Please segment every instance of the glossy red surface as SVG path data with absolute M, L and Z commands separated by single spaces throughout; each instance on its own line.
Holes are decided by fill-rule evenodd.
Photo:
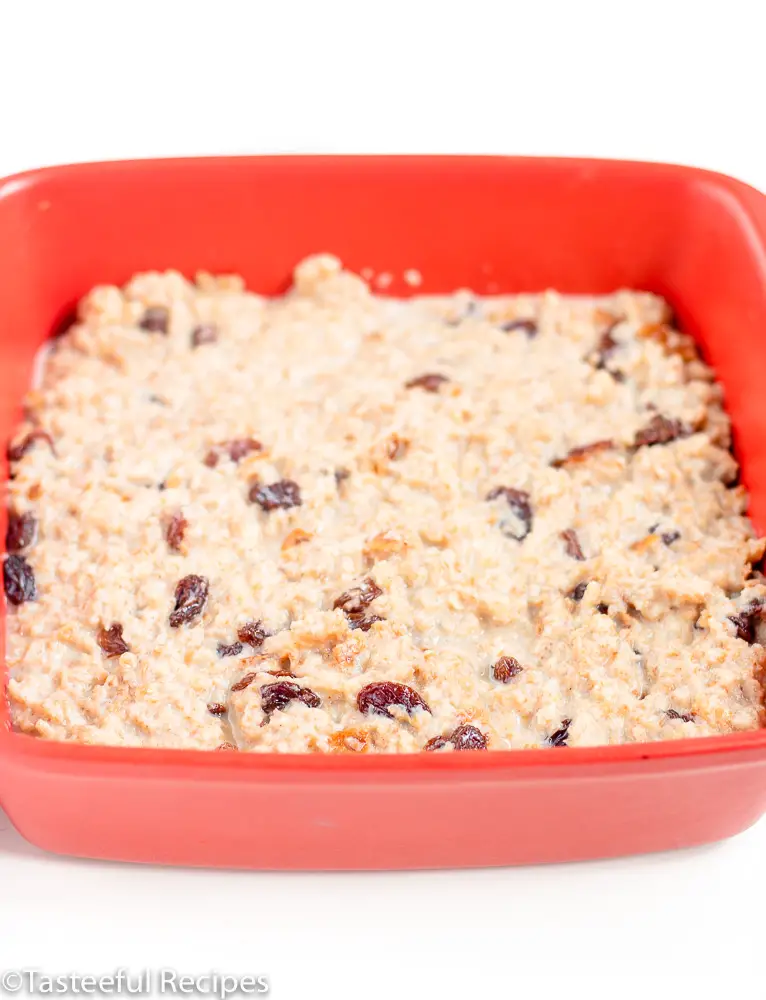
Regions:
M 79 296 L 97 282 L 122 282 L 138 269 L 237 270 L 261 293 L 282 291 L 297 260 L 308 252 L 333 251 L 351 268 L 392 272 L 394 294 L 412 293 L 401 280 L 405 268 L 419 268 L 427 292 L 470 286 L 478 292 L 558 289 L 567 292 L 605 292 L 620 286 L 650 289 L 669 297 L 684 329 L 696 337 L 724 383 L 754 520 L 763 531 L 766 527 L 766 198 L 744 185 L 719 175 L 673 166 L 581 160 L 477 158 L 307 158 L 297 157 L 132 162 L 66 167 L 33 172 L 0 183 L 0 439 L 8 440 L 38 345 L 68 318 Z M 45 849 L 84 856 L 180 864 L 274 868 L 396 868 L 483 865 L 582 859 L 698 844 L 731 835 L 753 823 L 766 808 L 766 731 L 733 736 L 619 747 L 396 757 L 243 755 L 79 747 L 34 740 L 11 732 L 4 698 L 0 707 L 0 801 L 21 833 Z

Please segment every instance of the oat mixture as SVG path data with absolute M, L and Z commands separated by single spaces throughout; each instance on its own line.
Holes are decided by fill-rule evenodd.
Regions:
M 78 323 L 50 351 L 39 387 L 27 397 L 27 420 L 11 442 L 10 514 L 4 575 L 8 607 L 8 695 L 16 727 L 40 737 L 89 743 L 254 751 L 405 752 L 571 746 L 678 738 L 756 728 L 761 723 L 761 616 L 766 587 L 757 566 L 766 546 L 749 525 L 718 386 L 688 339 L 671 328 L 665 303 L 650 294 L 621 292 L 597 300 L 548 294 L 478 299 L 467 292 L 403 302 L 372 294 L 366 282 L 323 255 L 300 263 L 291 293 L 272 300 L 245 291 L 239 279 L 201 274 L 194 285 L 176 273 L 138 275 L 125 288 L 97 287 L 81 304 Z

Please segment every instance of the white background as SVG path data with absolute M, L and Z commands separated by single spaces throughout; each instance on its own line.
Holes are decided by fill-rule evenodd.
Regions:
M 764 4 L 615 0 L 611 3 L 465 0 L 451 4 L 294 2 L 73 2 L 0 1 L 0 175 L 44 163 L 134 156 L 261 152 L 482 152 L 592 155 L 680 161 L 728 172 L 766 190 Z M 267 973 L 274 997 L 301 1000 L 317 998 L 553 998 L 766 996 L 762 972 L 762 901 L 766 896 L 766 822 L 724 845 L 662 856 L 581 865 L 494 871 L 367 875 L 315 875 L 200 872 L 70 861 L 46 856 L 25 844 L 0 812 L 0 969 L 35 965 L 50 972 L 107 972 L 118 966 Z

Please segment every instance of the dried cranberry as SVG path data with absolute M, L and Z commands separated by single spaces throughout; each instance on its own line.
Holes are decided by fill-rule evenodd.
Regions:
M 56 454 L 52 437 L 49 433 L 39 428 L 31 431 L 19 442 L 15 445 L 8 447 L 7 454 L 9 462 L 16 462 L 25 456 L 37 441 L 45 441 L 54 455 Z
M 522 524 L 521 529 L 505 521 L 500 524 L 504 534 L 518 541 L 523 540 L 529 533 L 532 527 L 533 518 L 530 501 L 530 495 L 525 491 L 503 486 L 498 486 L 489 491 L 485 498 L 486 501 L 492 501 L 499 498 L 505 499 L 514 514 Z
M 205 606 L 207 600 L 209 587 L 208 580 L 204 577 L 192 574 L 185 577 L 179 581 L 175 593 L 175 606 L 169 617 L 171 627 L 176 628 L 185 623 L 189 622 L 200 615 Z
M 257 483 L 252 486 L 249 493 L 249 502 L 256 503 L 265 511 L 270 511 L 278 508 L 288 509 L 302 504 L 301 492 L 298 484 L 291 480 L 282 480 L 268 485 Z
M 123 638 L 123 625 L 119 623 L 113 623 L 108 629 L 103 626 L 101 626 L 97 635 L 97 643 L 108 658 L 116 657 L 128 652 L 130 648 Z
M 528 338 L 534 338 L 538 332 L 538 327 L 536 322 L 531 319 L 517 319 L 500 324 L 500 329 L 504 332 L 508 333 L 519 330 L 525 332 Z
M 550 464 L 552 468 L 561 468 L 582 463 L 591 455 L 614 448 L 614 442 L 609 439 L 596 441 L 585 445 L 572 448 L 566 455 L 561 458 L 552 460 Z
M 265 639 L 272 634 L 265 629 L 261 621 L 249 621 L 238 628 L 237 635 L 238 639 L 244 644 L 249 645 L 254 648 L 259 648 L 263 643 Z
M 574 529 L 568 529 L 560 533 L 560 536 L 563 541 L 565 546 L 565 551 L 567 555 L 576 560 L 581 561 L 585 561 L 585 556 L 580 545 L 577 534 Z
M 547 743 L 553 747 L 559 747 L 566 746 L 569 734 L 569 729 L 572 719 L 566 719 L 562 721 L 561 727 L 548 737 Z
M 225 704 L 219 703 L 208 703 L 207 708 L 208 712 L 213 715 L 218 716 L 225 714 L 227 710 Z
M 37 535 L 37 521 L 33 514 L 29 512 L 18 514 L 12 511 L 9 514 L 6 536 L 6 549 L 8 553 L 18 552 L 30 546 L 35 542 Z
M 409 380 L 405 383 L 405 388 L 419 388 L 431 393 L 438 393 L 442 384 L 446 383 L 450 381 L 449 377 L 436 373 L 428 373 Z
M 689 434 L 690 430 L 682 421 L 656 414 L 646 427 L 637 432 L 634 443 L 635 447 L 650 446 L 666 444 Z
M 681 534 L 678 530 L 674 530 L 669 532 L 663 533 L 661 536 L 662 541 L 666 546 L 670 546 L 674 542 L 681 538 Z
M 576 585 L 569 595 L 570 598 L 576 602 L 580 602 L 585 594 L 589 581 L 582 581 Z
M 215 343 L 218 338 L 218 328 L 213 324 L 201 324 L 193 329 L 191 336 L 191 343 L 192 347 L 197 347 L 208 344 Z
M 690 714 L 686 713 L 680 713 L 674 709 L 669 709 L 666 714 L 668 718 L 680 720 L 686 722 L 694 722 L 694 716 Z
M 231 686 L 231 692 L 239 692 L 247 688 L 257 676 L 257 672 L 250 672 L 246 674 Z
M 496 661 L 492 668 L 492 674 L 495 680 L 502 683 L 507 683 L 522 672 L 523 668 L 519 662 L 513 657 L 507 656 L 503 656 Z
M 170 549 L 177 552 L 181 551 L 186 532 L 188 526 L 188 522 L 182 513 L 175 513 L 168 523 L 166 529 L 166 540 Z
M 222 457 L 226 456 L 236 464 L 249 454 L 253 452 L 262 450 L 262 443 L 252 438 L 242 438 L 221 442 L 210 449 L 204 459 L 205 465 L 212 468 L 216 466 Z
M 227 644 L 219 642 L 217 646 L 217 650 L 218 656 L 222 658 L 239 655 L 244 648 L 241 642 L 238 641 L 231 644 Z
M 139 327 L 146 332 L 168 334 L 169 318 L 169 311 L 166 307 L 160 306 L 156 306 L 147 308 L 139 322 Z
M 387 681 L 370 683 L 361 689 L 357 697 L 357 708 L 363 714 L 377 713 L 392 719 L 388 708 L 395 705 L 404 709 L 410 715 L 417 709 L 431 710 L 420 695 L 413 689 L 401 683 Z
M 315 708 L 322 704 L 319 696 L 309 688 L 303 688 L 291 681 L 278 681 L 262 686 L 260 690 L 262 709 L 267 716 L 276 711 L 283 710 L 292 700 L 298 700 L 308 707 Z
M 37 600 L 37 589 L 33 569 L 23 556 L 13 554 L 6 558 L 3 569 L 5 593 L 9 602 L 15 605 L 19 605 L 25 602 Z

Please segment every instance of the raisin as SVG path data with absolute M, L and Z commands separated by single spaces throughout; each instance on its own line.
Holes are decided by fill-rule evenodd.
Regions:
M 419 388 L 431 393 L 438 393 L 442 384 L 450 381 L 449 377 L 436 373 L 428 373 L 409 380 L 405 383 L 405 388 Z
M 210 449 L 204 459 L 204 464 L 211 468 L 216 467 L 222 457 L 226 456 L 236 464 L 249 454 L 255 451 L 261 451 L 263 446 L 260 442 L 252 438 L 242 438 L 221 442 Z
M 612 317 L 603 331 L 596 347 L 594 360 L 596 369 L 609 371 L 606 365 L 607 362 L 619 344 L 612 335 L 615 328 L 623 321 L 623 317 Z M 609 373 L 614 375 L 622 373 Z
M 226 713 L 227 709 L 225 705 L 221 703 L 208 703 L 207 708 L 208 712 L 213 715 L 218 716 L 222 715 Z
M 123 638 L 123 625 L 119 623 L 114 623 L 107 629 L 102 625 L 99 630 L 97 636 L 97 643 L 108 658 L 116 657 L 128 652 L 130 648 Z
M 20 515 L 12 511 L 9 514 L 6 536 L 6 550 L 10 553 L 18 552 L 30 546 L 35 542 L 37 535 L 37 521 L 33 514 L 26 512 Z
M 166 540 L 170 549 L 177 552 L 181 551 L 188 523 L 185 517 L 180 513 L 175 513 L 168 523 L 166 529 Z
M 169 312 L 167 308 L 162 306 L 148 307 L 139 322 L 140 329 L 153 333 L 167 334 L 169 323 Z
M 580 545 L 577 534 L 574 529 L 568 529 L 560 533 L 561 538 L 564 543 L 566 555 L 576 560 L 581 561 L 585 561 L 585 556 Z
M 531 531 L 533 519 L 530 502 L 530 494 L 524 491 L 499 485 L 488 492 L 485 498 L 486 501 L 492 501 L 499 498 L 505 499 L 514 514 L 522 524 L 521 529 L 506 521 L 501 522 L 502 532 L 518 541 L 523 540 Z
M 585 594 L 589 581 L 583 581 L 578 583 L 568 596 L 575 602 L 580 602 Z
M 208 580 L 204 577 L 192 574 L 185 577 L 179 581 L 175 591 L 175 606 L 169 617 L 170 626 L 176 628 L 183 624 L 191 621 L 200 615 L 205 606 L 207 600 L 209 587 Z
M 663 542 L 666 546 L 670 546 L 676 541 L 681 538 L 681 534 L 678 530 L 674 530 L 669 532 L 663 533 L 661 536 Z
M 679 420 L 670 418 L 657 414 L 652 419 L 647 426 L 637 432 L 634 442 L 634 447 L 650 446 L 666 444 L 691 433 L 690 429 Z
M 604 615 L 608 614 L 609 608 L 607 604 L 603 603 L 599 603 L 596 607 L 596 609 L 599 613 Z
M 666 714 L 668 718 L 680 720 L 686 722 L 694 722 L 694 716 L 690 714 L 686 713 L 680 713 L 674 709 L 669 709 Z
M 359 586 L 341 594 L 334 602 L 333 609 L 341 609 L 347 617 L 351 629 L 360 629 L 366 633 L 376 621 L 385 620 L 376 615 L 366 616 L 366 610 L 375 599 L 383 593 L 372 578 L 368 577 L 363 580 Z
M 538 331 L 537 323 L 531 319 L 517 319 L 500 324 L 500 330 L 507 333 L 519 330 L 525 332 L 528 338 L 532 339 L 537 335 Z
M 605 439 L 572 448 L 563 458 L 554 459 L 550 464 L 552 468 L 562 468 L 583 463 L 590 455 L 615 448 L 614 442 L 609 439 Z
M 562 721 L 561 727 L 548 737 L 547 742 L 551 747 L 559 747 L 566 746 L 569 734 L 569 729 L 572 719 L 566 719 Z
M 231 692 L 239 692 L 247 688 L 257 676 L 257 672 L 250 672 L 246 674 L 231 686 Z
M 616 321 L 600 338 L 596 349 L 597 357 L 596 367 L 599 369 L 605 368 L 605 363 L 613 352 L 619 345 L 612 335 L 612 330 L 616 324 Z
M 191 333 L 191 346 L 195 348 L 204 345 L 214 343 L 218 340 L 218 328 L 213 324 L 208 323 L 196 326 Z
M 219 642 L 217 646 L 217 655 L 222 658 L 239 655 L 244 648 L 242 643 L 238 641 L 228 644 Z
M 462 724 L 448 737 L 438 736 L 428 741 L 423 750 L 428 751 L 438 750 L 451 743 L 456 751 L 475 750 L 487 750 L 487 737 L 475 726 L 468 724 Z
M 19 442 L 15 445 L 8 447 L 7 453 L 7 457 L 10 462 L 17 462 L 26 455 L 37 441 L 45 441 L 54 455 L 56 454 L 52 437 L 49 433 L 39 428 L 31 431 Z
M 732 622 L 735 626 L 737 637 L 750 644 L 754 643 L 756 638 L 755 627 L 755 620 L 760 617 L 763 611 L 763 605 L 761 600 L 754 600 L 742 608 L 739 613 L 728 617 L 728 620 Z
M 265 629 L 261 621 L 248 621 L 237 629 L 237 638 L 244 644 L 249 645 L 253 648 L 260 648 L 265 639 L 272 634 Z
M 456 751 L 471 750 L 483 750 L 487 749 L 487 740 L 485 735 L 477 728 L 469 724 L 465 724 L 458 727 L 451 735 L 450 739 Z
M 341 594 L 333 603 L 333 609 L 340 609 L 349 616 L 364 612 L 369 605 L 384 592 L 370 576 L 362 581 L 360 585 Z
M 282 480 L 268 485 L 256 483 L 251 487 L 249 494 L 249 502 L 256 503 L 266 512 L 279 508 L 288 509 L 302 504 L 301 492 L 298 484 L 291 480 Z
M 25 602 L 37 600 L 37 589 L 33 569 L 23 556 L 13 554 L 6 558 L 3 569 L 5 593 L 9 602 L 15 605 L 19 605 Z
M 394 718 L 387 709 L 395 705 L 405 709 L 410 716 L 417 709 L 431 710 L 421 696 L 412 688 L 400 683 L 399 682 L 374 682 L 367 685 L 360 690 L 357 697 L 357 708 L 363 714 L 380 714 L 390 719 Z
M 216 751 L 238 751 L 238 747 L 230 742 L 224 742 L 216 748 Z
M 349 624 L 350 629 L 354 630 L 358 629 L 364 632 L 368 632 L 374 623 L 386 620 L 380 616 L 377 615 L 363 616 L 348 616 Z
M 319 696 L 309 688 L 303 688 L 291 681 L 279 681 L 265 685 L 260 688 L 262 709 L 265 715 L 269 715 L 276 711 L 282 711 L 292 700 L 298 700 L 308 707 L 315 708 L 322 704 Z
M 519 662 L 513 657 L 507 656 L 503 656 L 496 661 L 492 668 L 492 674 L 495 680 L 502 683 L 507 683 L 522 672 L 523 668 Z

